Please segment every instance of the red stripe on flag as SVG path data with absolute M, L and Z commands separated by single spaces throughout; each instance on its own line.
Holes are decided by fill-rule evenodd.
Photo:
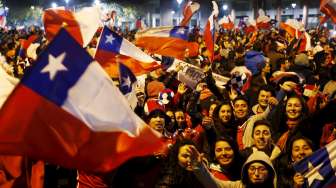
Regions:
M 46 33 L 46 37 L 50 42 L 63 26 L 80 45 L 83 45 L 83 41 L 79 25 L 74 16 L 73 13 L 67 10 L 53 9 L 46 9 L 43 15 L 43 21 Z
M 119 54 L 116 54 L 112 52 L 108 52 L 101 50 L 97 50 L 95 57 L 95 58 L 109 75 L 110 76 L 114 78 L 119 78 L 119 68 L 117 62 L 118 61 L 128 67 L 136 76 L 142 75 L 150 72 L 162 66 L 155 62 L 150 63 L 146 63 L 138 61 L 130 57 Z M 118 56 L 118 60 L 117 59 Z
M 41 96 L 37 95 L 31 90 L 23 85 L 19 85 L 7 101 L 0 113 L 0 151 L 2 154 L 19 155 L 26 155 L 34 159 L 38 159 L 70 168 L 75 168 L 80 170 L 98 172 L 107 172 L 117 167 L 131 157 L 147 155 L 162 149 L 163 141 L 153 134 L 152 130 L 147 126 L 141 131 L 137 137 L 131 137 L 125 133 L 121 132 L 94 132 L 82 122 L 70 114 Z
M 204 39 L 207 49 L 209 53 L 209 58 L 210 62 L 213 62 L 214 56 L 214 37 L 212 31 L 211 33 L 211 28 L 210 21 L 208 21 L 205 28 L 204 33 Z
M 135 45 L 139 47 L 144 48 L 150 53 L 158 54 L 166 56 L 174 57 L 180 59 L 184 59 L 185 57 L 185 50 L 189 48 L 189 57 L 193 57 L 198 55 L 198 44 L 195 42 L 189 42 L 178 38 L 162 37 L 141 37 L 136 40 Z

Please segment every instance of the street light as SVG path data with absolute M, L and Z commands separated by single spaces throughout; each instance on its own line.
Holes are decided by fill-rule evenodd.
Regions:
M 180 6 L 180 4 L 181 4 L 183 0 L 177 0 L 178 5 Z
M 35 9 L 35 6 L 31 6 L 30 9 L 33 10 Z
M 223 5 L 223 9 L 225 12 L 228 8 L 228 5 L 226 4 Z
M 293 20 L 295 17 L 295 11 L 296 3 L 292 3 L 291 5 L 293 9 Z
M 96 5 L 100 5 L 100 0 L 95 0 L 94 3 Z
M 56 2 L 52 2 L 51 5 L 52 8 L 56 8 L 58 6 Z
M 171 14 L 175 14 L 175 13 L 174 9 L 172 12 L 171 10 Z

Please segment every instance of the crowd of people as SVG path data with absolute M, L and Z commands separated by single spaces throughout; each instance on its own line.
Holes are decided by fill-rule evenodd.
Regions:
M 177 74 L 183 67 L 177 66 L 176 70 L 170 71 L 162 67 L 147 74 L 144 90 L 137 90 L 138 103 L 134 111 L 152 128 L 161 133 L 168 143 L 167 150 L 155 153 L 150 156 L 131 159 L 110 173 L 102 174 L 93 174 L 72 169 L 65 169 L 56 165 L 44 164 L 42 180 L 45 187 L 75 187 L 77 183 L 81 187 L 231 187 L 302 187 L 305 180 L 303 175 L 294 171 L 293 165 L 332 141 L 336 138 L 336 59 L 336 37 L 330 35 L 327 29 L 321 28 L 309 30 L 311 37 L 311 48 L 303 51 L 299 49 L 301 41 L 282 30 L 275 27 L 269 30 L 260 30 L 253 33 L 246 33 L 241 30 L 220 30 L 216 33 L 215 50 L 215 57 L 212 63 L 199 28 L 194 26 L 189 35 L 189 40 L 199 44 L 199 55 L 191 58 L 187 52 L 183 61 L 201 68 L 206 76 L 193 88 L 177 79 Z M 49 42 L 45 40 L 43 30 L 37 27 L 20 30 L 0 30 L 0 40 L 1 66 L 12 76 L 20 79 L 34 63 L 34 57 L 18 56 L 21 46 L 20 39 L 27 39 L 33 34 L 38 36 L 37 40 L 40 45 L 36 48 L 36 54 L 40 53 Z M 10 181 L 12 186 L 23 185 L 17 182 L 28 182 L 27 177 L 32 176 L 31 172 L 23 171 L 20 176 L 7 169 L 7 165 L 1 165 L 0 169 L 1 183 Z M 229 78 L 229 82 L 222 87 L 218 87 L 212 73 L 216 73 Z M 119 34 L 130 40 L 134 39 L 135 32 L 118 30 Z M 28 159 L 21 168 L 31 168 L 37 163 Z M 89 52 L 96 47 L 98 34 L 87 48 Z M 161 94 L 165 94 L 164 100 Z

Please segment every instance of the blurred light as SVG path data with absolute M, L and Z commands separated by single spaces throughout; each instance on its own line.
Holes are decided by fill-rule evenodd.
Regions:
M 292 3 L 291 5 L 294 10 L 296 6 L 296 3 Z
M 52 1 L 51 6 L 52 8 L 56 8 L 58 6 L 57 3 L 53 2 Z
M 100 5 L 101 1 L 100 3 L 100 0 L 95 0 L 94 3 L 96 5 Z
M 177 3 L 180 5 L 181 4 L 183 0 L 177 0 Z
M 70 1 L 71 0 L 65 0 L 65 2 L 67 5 Z
M 287 8 L 286 6 L 286 10 L 289 10 L 288 6 Z
M 33 6 L 31 6 L 30 9 L 33 10 L 36 8 Z
M 171 14 L 175 14 L 175 13 L 174 9 L 172 12 L 171 10 Z
M 225 12 L 228 8 L 228 5 L 226 4 L 223 5 L 223 9 Z
M 5 7 L 5 11 L 8 11 L 10 9 L 7 7 Z

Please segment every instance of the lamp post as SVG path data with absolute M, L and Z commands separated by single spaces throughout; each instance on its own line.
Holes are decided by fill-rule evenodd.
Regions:
M 183 0 L 176 0 L 178 4 L 178 21 L 177 22 L 181 21 L 180 20 L 180 12 L 181 14 L 180 6 Z
M 52 2 L 51 5 L 52 8 L 56 8 L 58 6 L 56 2 Z
M 223 8 L 224 12 L 224 16 L 225 14 L 228 9 L 228 5 L 226 4 L 224 4 L 222 8 Z
M 68 5 L 70 1 L 71 0 L 65 0 L 66 6 L 67 8 L 68 6 Z
M 293 9 L 293 19 L 295 19 L 295 11 L 296 3 L 292 3 L 291 5 Z

